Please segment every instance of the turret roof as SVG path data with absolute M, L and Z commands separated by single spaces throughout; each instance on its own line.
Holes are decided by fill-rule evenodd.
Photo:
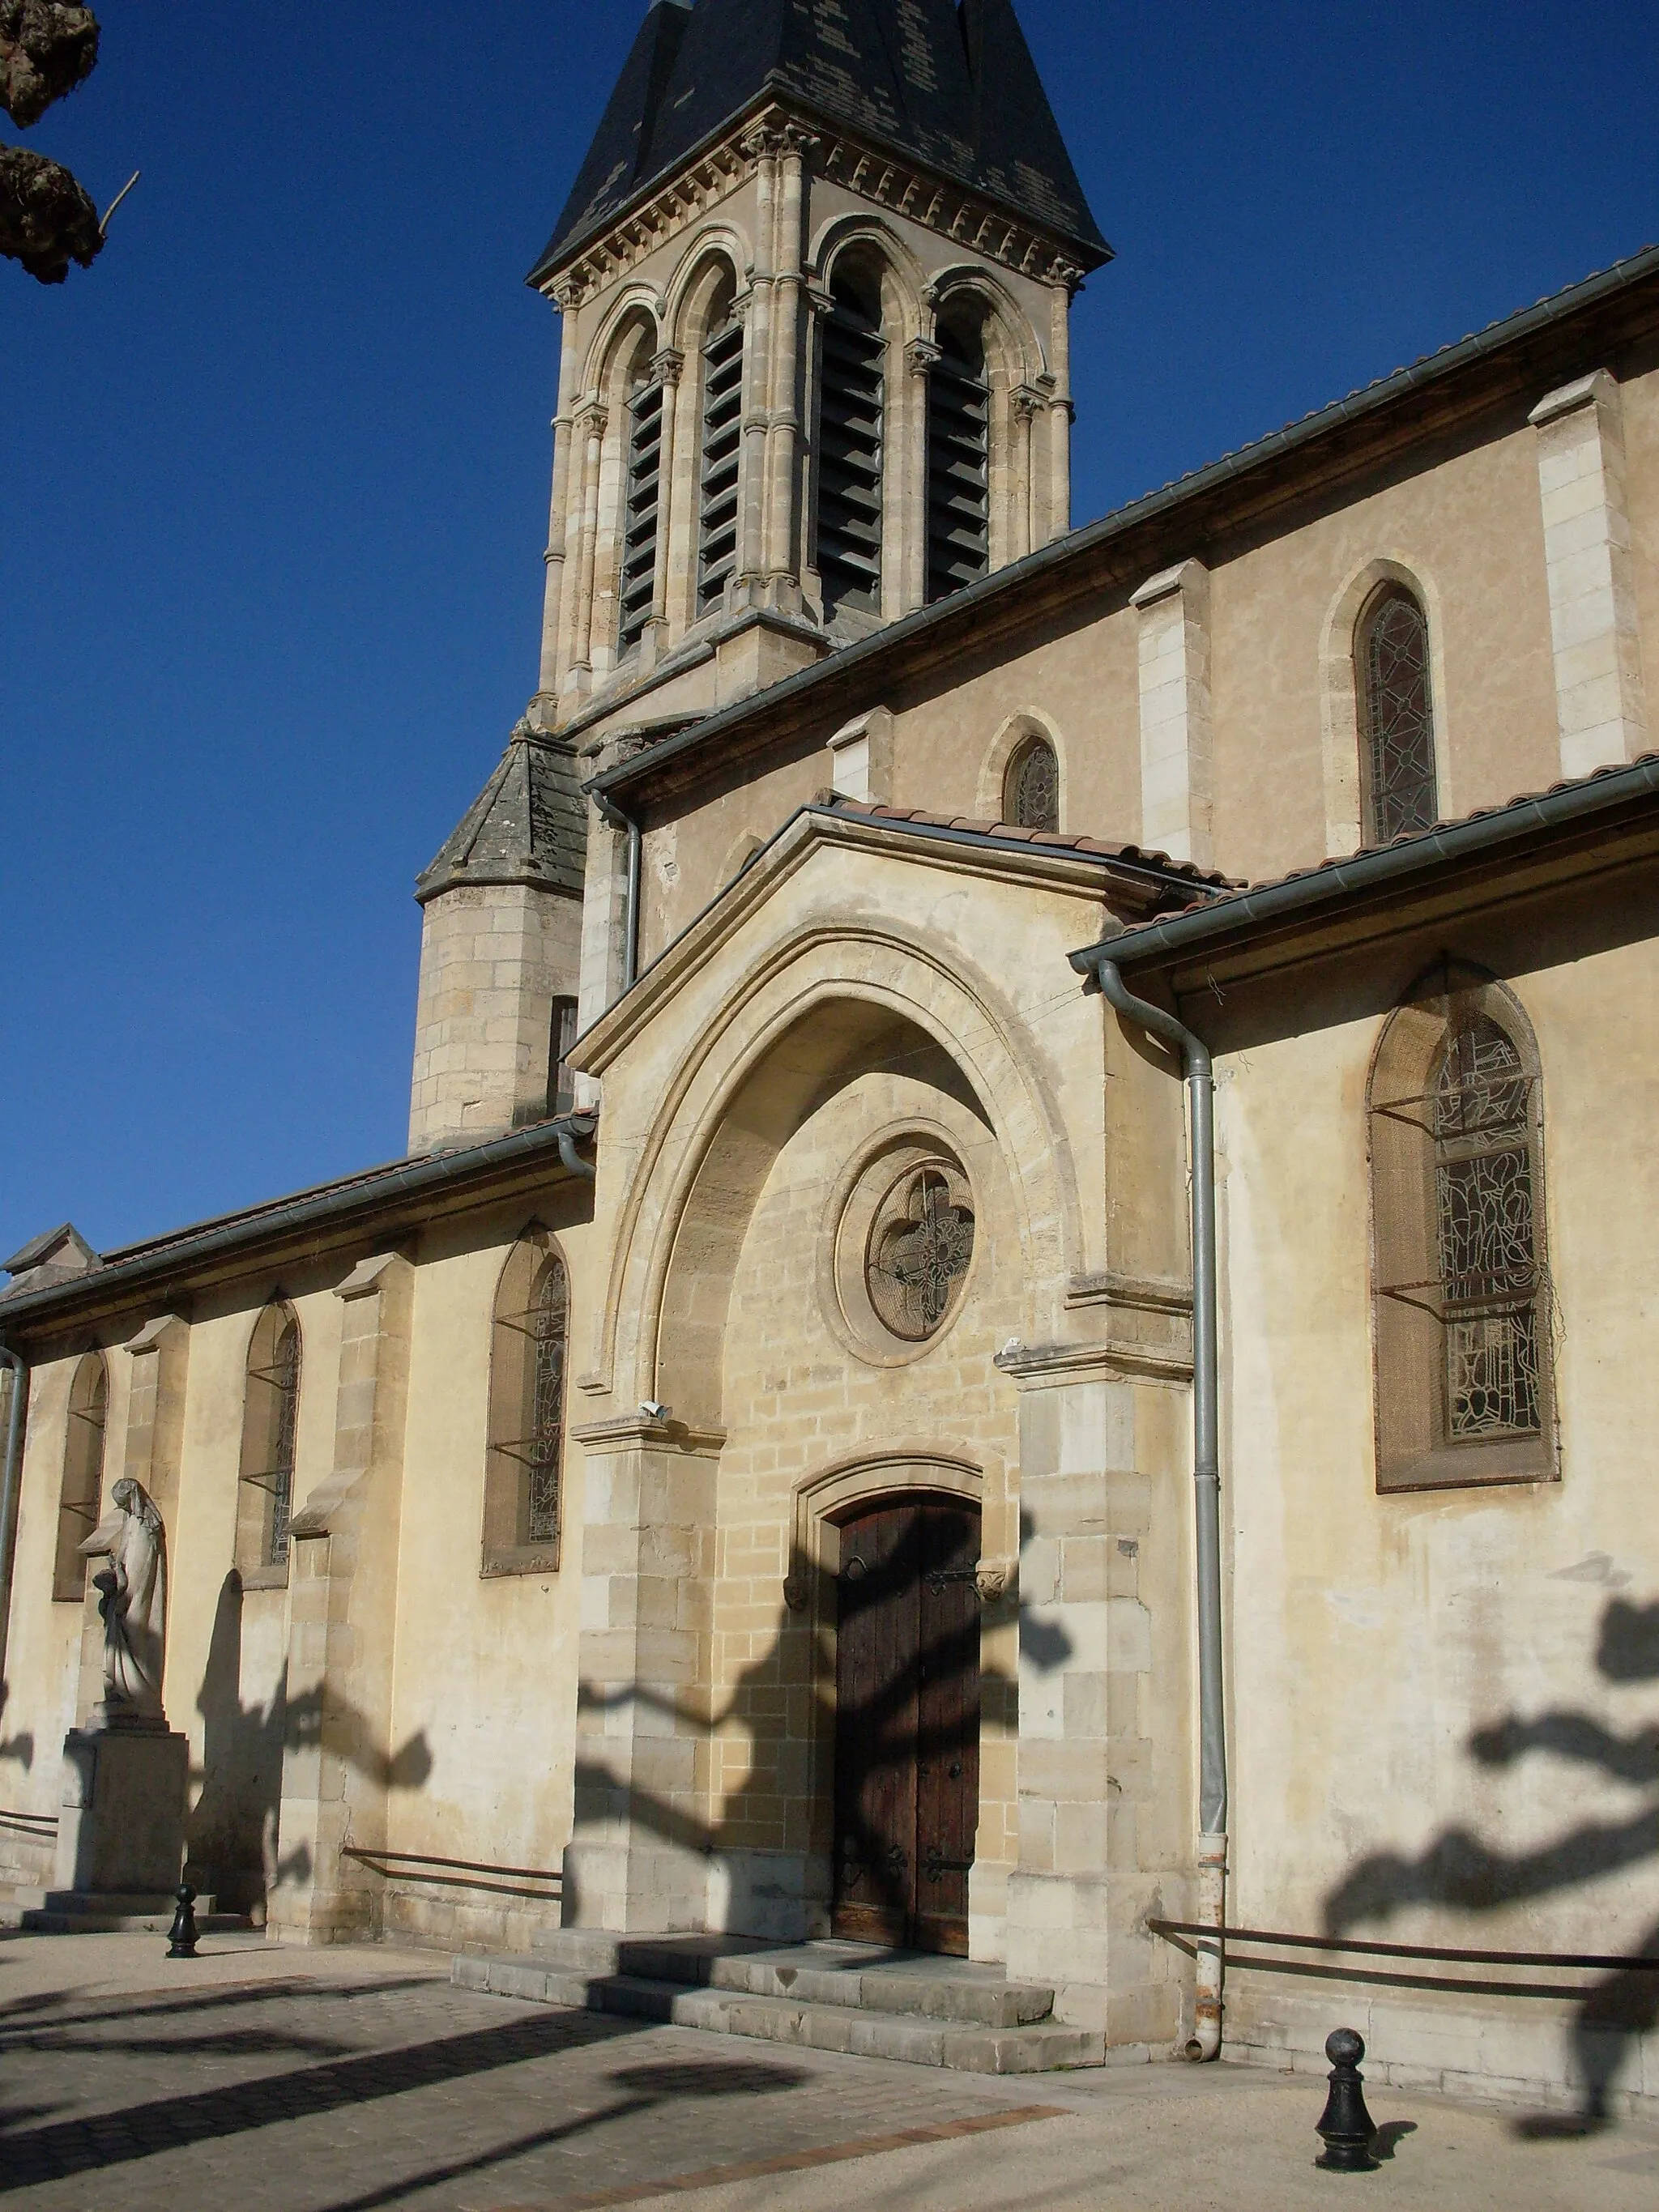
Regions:
M 542 736 L 521 721 L 488 783 L 430 866 L 417 880 L 416 896 L 421 904 L 459 885 L 522 884 L 580 897 L 583 888 L 587 816 L 573 745 Z
M 975 191 L 1067 242 L 1090 267 L 1109 257 L 1077 177 L 1010 0 L 655 0 L 641 28 L 557 226 L 529 281 L 539 284 L 637 198 L 682 166 L 696 149 L 769 96 L 853 129 L 866 138 Z

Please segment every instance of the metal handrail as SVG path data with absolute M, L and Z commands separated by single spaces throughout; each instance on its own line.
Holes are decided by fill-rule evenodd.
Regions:
M 1317 1936 L 1226 1927 L 1219 1928 L 1150 1917 L 1145 1923 L 1152 1933 L 1164 1936 L 1182 1935 L 1346 1954 L 1458 1964 L 1605 1970 L 1659 1972 L 1659 1954 L 1584 1954 L 1463 1949 Z M 1240 1960 L 1242 1966 L 1254 1962 Z

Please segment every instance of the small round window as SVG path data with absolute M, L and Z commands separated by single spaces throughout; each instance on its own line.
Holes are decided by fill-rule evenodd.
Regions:
M 877 1208 L 869 1235 L 866 1264 L 866 1282 L 872 1307 L 882 1325 L 903 1342 L 921 1343 L 936 1334 L 955 1307 L 969 1267 L 974 1250 L 975 1221 L 969 1190 L 959 1170 L 937 1159 L 905 1171 Z

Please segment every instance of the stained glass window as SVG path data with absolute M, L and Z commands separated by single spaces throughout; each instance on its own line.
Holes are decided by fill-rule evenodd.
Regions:
M 290 1316 L 280 1334 L 269 1376 L 276 1396 L 272 1462 L 270 1480 L 271 1503 L 266 1564 L 280 1566 L 289 1559 L 300 1376 L 300 1334 L 297 1322 Z
M 527 1489 L 526 1540 L 533 1546 L 554 1543 L 558 1539 L 568 1322 L 568 1298 L 565 1272 L 559 1260 L 551 1259 L 541 1275 L 531 1315 L 532 1379 L 530 1431 L 525 1448 Z
M 972 1260 L 975 1222 L 960 1178 L 939 1166 L 925 1166 L 904 1178 L 878 1212 L 870 1242 L 866 1278 L 872 1304 L 883 1324 L 896 1336 L 908 1341 L 923 1341 L 937 1332 L 954 1304 Z
M 1055 750 L 1043 738 L 1033 737 L 1023 743 L 1012 759 L 1006 781 L 1005 819 L 1017 827 L 1055 832 L 1059 827 L 1059 771 Z
M 1454 1442 L 1506 1434 L 1536 1434 L 1540 1427 L 1537 1312 L 1538 1273 L 1527 1076 L 1515 1043 L 1495 1022 L 1483 1016 L 1455 1032 L 1443 1057 L 1433 1090 L 1436 1206 L 1447 1361 L 1447 1426 Z
M 1439 815 L 1427 619 L 1418 600 L 1402 587 L 1389 586 L 1371 602 L 1360 624 L 1356 657 L 1363 702 L 1367 842 L 1374 844 L 1431 826 Z

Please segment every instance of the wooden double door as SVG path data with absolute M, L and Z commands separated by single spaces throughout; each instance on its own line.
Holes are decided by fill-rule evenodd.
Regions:
M 965 1955 L 968 1948 L 968 1885 L 979 1814 L 980 1610 L 974 1579 L 981 1540 L 979 1511 L 961 1501 L 923 1497 L 884 1504 L 842 1525 L 839 1578 L 835 1801 L 835 1933 L 843 1937 Z

